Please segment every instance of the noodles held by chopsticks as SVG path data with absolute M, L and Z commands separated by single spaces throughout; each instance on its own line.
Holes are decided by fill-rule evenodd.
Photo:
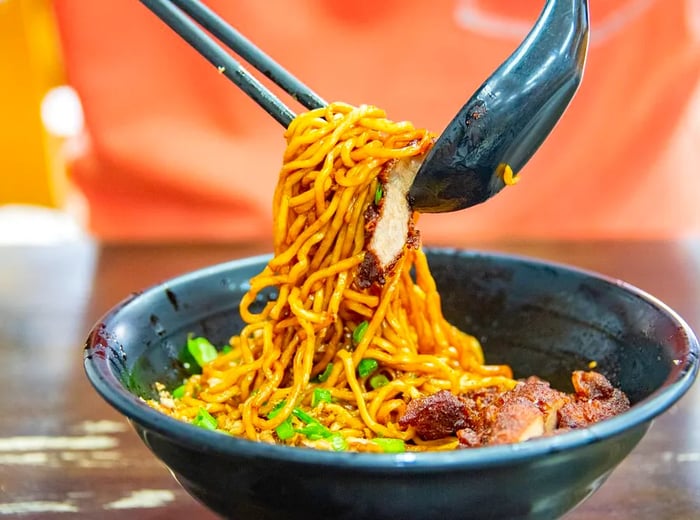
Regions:
M 434 136 L 406 122 L 391 122 L 377 107 L 336 103 L 297 116 L 286 131 L 287 146 L 274 199 L 274 255 L 263 271 L 250 280 L 250 288 L 241 301 L 240 314 L 247 326 L 230 340 L 231 351 L 222 352 L 188 380 L 180 397 L 168 395 L 151 405 L 179 419 L 193 421 L 203 412 L 215 419 L 215 428 L 256 441 L 362 451 L 387 451 L 388 439 L 404 440 L 407 450 L 450 449 L 457 445 L 455 436 L 428 442 L 420 440 L 412 427 L 403 428 L 397 423 L 409 400 L 447 389 L 456 394 L 488 387 L 509 391 L 515 384 L 508 366 L 486 366 L 478 340 L 449 324 L 442 315 L 440 300 L 408 208 L 401 218 L 409 183 L 396 172 L 412 171 L 433 143 Z M 260 295 L 272 292 L 276 297 L 261 305 Z

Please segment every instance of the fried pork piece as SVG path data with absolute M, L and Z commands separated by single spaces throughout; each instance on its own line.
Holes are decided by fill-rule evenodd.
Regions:
M 512 391 L 504 393 L 500 402 L 490 405 L 495 409 L 490 412 L 495 418 L 484 442 L 488 444 L 503 444 L 523 441 L 549 433 L 556 429 L 558 421 L 557 413 L 570 399 L 567 395 L 550 387 L 549 383 L 533 376 L 517 384 Z
M 459 430 L 468 426 L 466 421 L 467 413 L 465 401 L 446 390 L 442 390 L 432 395 L 410 401 L 403 416 L 399 420 L 399 424 L 405 428 L 409 426 L 414 427 L 418 436 L 425 440 L 433 440 L 443 438 L 454 434 Z
M 570 400 L 570 396 L 551 387 L 549 383 L 535 376 L 531 376 L 524 381 L 518 383 L 514 389 L 510 392 L 505 394 L 510 397 L 522 397 L 536 405 L 543 415 L 545 432 L 550 432 L 556 428 L 558 423 L 558 411 Z
M 592 424 L 619 414 L 629 409 L 630 403 L 626 395 L 620 390 L 616 388 L 601 374 L 594 372 L 575 371 L 572 377 L 575 393 L 574 397 L 558 411 L 559 423 L 559 428 L 583 428 Z
M 572 382 L 577 396 L 592 399 L 598 399 L 602 398 L 606 399 L 612 397 L 616 390 L 610 382 L 601 373 L 593 372 L 575 371 L 572 375 Z
M 482 441 L 481 436 L 477 432 L 470 428 L 465 428 L 457 431 L 456 434 L 459 441 L 460 446 L 465 447 L 477 447 L 481 445 Z
M 503 398 L 503 393 L 498 391 L 496 387 L 486 387 L 486 388 L 475 390 L 460 397 L 467 404 L 467 421 L 468 427 L 478 434 L 480 438 L 487 434 L 490 430 L 491 426 L 496 419 L 496 415 Z
M 497 415 L 491 431 L 484 444 L 507 444 L 524 441 L 544 434 L 544 415 L 534 403 L 523 397 L 517 396 L 505 400 Z
M 595 372 L 576 371 L 572 375 L 575 393 L 570 395 L 554 389 L 545 381 L 534 376 L 519 382 L 511 391 L 499 392 L 493 388 L 474 391 L 462 396 L 457 396 L 446 390 L 409 402 L 405 413 L 398 421 L 402 427 L 413 426 L 421 439 L 432 440 L 456 434 L 462 447 L 515 443 L 566 429 L 584 427 L 622 412 L 629 408 L 629 401 L 623 392 L 614 388 L 604 376 Z
M 365 213 L 366 229 L 368 236 L 367 252 L 358 272 L 357 283 L 360 288 L 370 287 L 373 283 L 384 284 L 386 274 L 394 268 L 406 244 L 415 248 L 419 247 L 420 237 L 411 219 L 412 211 L 408 201 L 408 193 L 424 156 L 420 156 L 402 159 L 392 162 L 382 177 L 383 195 L 377 203 L 369 205 Z

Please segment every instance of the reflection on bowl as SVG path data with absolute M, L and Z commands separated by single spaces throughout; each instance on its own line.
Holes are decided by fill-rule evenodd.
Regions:
M 535 374 L 570 392 L 570 372 L 587 368 L 590 362 L 629 396 L 634 406 L 627 412 L 582 430 L 516 444 L 443 452 L 386 454 L 337 453 L 257 443 L 224 435 L 179 422 L 148 407 L 139 397 L 152 395 L 155 380 L 174 386 L 183 376 L 177 357 L 188 333 L 201 334 L 221 345 L 242 326 L 235 310 L 249 279 L 264 268 L 267 256 L 235 261 L 191 273 L 154 287 L 118 305 L 90 332 L 85 351 L 85 368 L 90 381 L 105 400 L 131 420 L 139 436 L 191 494 L 213 510 L 229 518 L 256 519 L 332 518 L 336 519 L 433 518 L 532 518 L 551 519 L 562 515 L 594 492 L 644 435 L 653 419 L 679 399 L 692 384 L 698 369 L 698 342 L 689 327 L 663 303 L 624 283 L 560 265 L 513 256 L 432 249 L 427 256 L 442 295 L 444 313 L 452 323 L 480 338 L 489 363 L 509 363 L 518 377 Z

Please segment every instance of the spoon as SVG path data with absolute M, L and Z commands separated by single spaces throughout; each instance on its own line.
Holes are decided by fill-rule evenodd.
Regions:
M 534 27 L 516 50 L 483 84 L 462 108 L 439 137 L 420 168 L 409 193 L 413 208 L 419 212 L 434 213 L 456 211 L 481 203 L 498 193 L 506 184 L 503 177 L 517 174 L 539 147 L 554 127 L 571 101 L 581 81 L 587 53 L 589 34 L 588 0 L 548 0 Z

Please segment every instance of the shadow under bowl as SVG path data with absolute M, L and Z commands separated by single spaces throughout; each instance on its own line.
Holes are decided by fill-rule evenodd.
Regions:
M 571 391 L 570 375 L 573 370 L 587 370 L 590 362 L 628 395 L 633 405 L 629 411 L 585 429 L 517 444 L 442 452 L 389 454 L 338 453 L 257 443 L 206 430 L 169 418 L 146 405 L 140 397 L 154 397 L 154 382 L 160 381 L 172 388 L 180 383 L 184 373 L 178 357 L 189 333 L 206 336 L 216 344 L 223 344 L 243 326 L 236 310 L 250 278 L 262 270 L 269 257 L 239 260 L 196 271 L 157 285 L 119 304 L 96 325 L 86 343 L 84 362 L 88 378 L 102 397 L 130 420 L 143 442 L 166 464 L 183 487 L 206 506 L 227 518 L 268 520 L 305 518 L 366 519 L 412 518 L 551 519 L 563 515 L 595 491 L 645 434 L 653 418 L 665 411 L 689 389 L 698 371 L 698 342 L 690 328 L 673 311 L 653 297 L 622 282 L 566 266 L 515 256 L 448 250 L 428 250 L 429 264 L 440 290 L 444 314 L 455 325 L 480 339 L 489 363 L 509 363 L 518 378 L 536 374 L 562 390 Z M 274 294 L 262 294 L 260 305 Z

